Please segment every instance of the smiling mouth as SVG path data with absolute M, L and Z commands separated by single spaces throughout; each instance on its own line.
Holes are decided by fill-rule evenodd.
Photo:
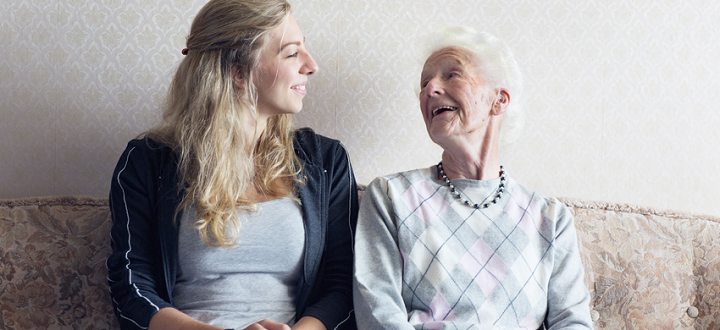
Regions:
M 457 107 L 447 106 L 442 106 L 433 110 L 432 112 L 433 118 L 443 112 L 448 111 L 454 111 L 458 109 Z

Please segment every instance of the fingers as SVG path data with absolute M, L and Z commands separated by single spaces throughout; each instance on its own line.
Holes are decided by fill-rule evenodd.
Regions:
M 281 323 L 270 320 L 265 319 L 260 321 L 256 323 L 261 325 L 268 330 L 291 330 L 291 328 L 286 324 Z
M 247 327 L 243 330 L 291 330 L 291 328 L 286 324 L 281 323 L 266 319 L 264 319 Z
M 268 329 L 258 323 L 254 323 L 244 329 L 245 330 L 268 330 Z

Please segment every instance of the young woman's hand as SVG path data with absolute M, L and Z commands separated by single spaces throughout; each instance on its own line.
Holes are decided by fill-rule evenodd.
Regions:
M 247 327 L 243 330 L 291 330 L 291 328 L 286 324 L 276 322 L 271 320 L 264 319 Z
M 292 330 L 327 330 L 323 323 L 316 318 L 308 316 L 305 316 L 298 321 L 292 328 Z

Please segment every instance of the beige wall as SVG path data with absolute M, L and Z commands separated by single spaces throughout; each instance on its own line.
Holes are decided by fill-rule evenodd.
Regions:
M 295 15 L 322 70 L 310 82 L 304 110 L 297 118 L 298 125 L 314 127 L 319 132 L 342 140 L 349 150 L 359 183 L 367 183 L 378 175 L 435 164 L 441 151 L 427 139 L 415 94 L 421 62 L 418 51 L 422 37 L 435 28 L 452 24 L 472 25 L 503 38 L 513 48 L 526 76 L 526 127 L 518 142 L 501 150 L 502 161 L 511 176 L 546 194 L 675 209 L 720 215 L 720 132 L 720 2 L 708 0 L 616 1 L 551 1 L 457 0 L 453 1 L 399 0 L 294 0 Z M 178 60 L 191 19 L 205 0 L 105 0 L 88 3 L 84 0 L 1 0 L 0 11 L 0 198 L 46 195 L 107 195 L 110 174 L 126 142 L 158 120 L 157 110 Z

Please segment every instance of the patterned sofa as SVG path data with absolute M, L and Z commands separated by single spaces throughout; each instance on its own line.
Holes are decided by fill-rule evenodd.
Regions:
M 720 218 L 716 217 L 613 204 L 563 199 L 575 215 L 583 263 L 586 268 L 585 282 L 592 296 L 591 311 L 596 329 L 720 329 Z M 119 329 L 112 310 L 106 282 L 107 272 L 104 263 L 109 251 L 109 234 L 110 224 L 107 200 L 81 197 L 45 197 L 26 199 L 0 200 L 0 329 Z

